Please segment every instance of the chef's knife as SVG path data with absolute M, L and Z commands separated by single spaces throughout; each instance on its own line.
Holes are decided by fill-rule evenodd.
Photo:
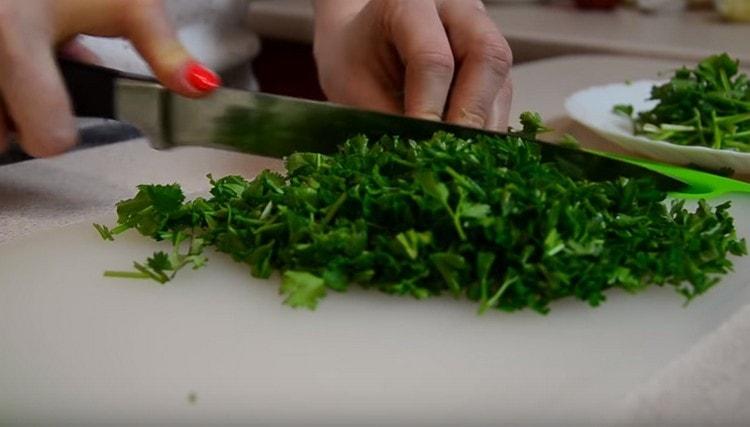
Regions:
M 428 138 L 437 131 L 446 131 L 468 138 L 484 135 L 504 135 L 498 133 L 442 123 L 362 110 L 326 103 L 233 89 L 221 88 L 206 98 L 190 99 L 174 94 L 152 80 L 124 74 L 110 69 L 61 60 L 60 66 L 77 115 L 117 119 L 135 125 L 145 134 L 154 148 L 165 149 L 180 146 L 203 146 L 281 158 L 295 152 L 311 152 L 330 153 L 348 138 L 360 134 L 376 137 L 383 135 L 396 135 L 412 139 Z M 557 162 L 569 171 L 593 180 L 605 180 L 620 177 L 652 177 L 660 188 L 680 197 L 703 197 L 738 191 L 750 192 L 750 185 L 729 179 L 683 168 L 619 156 L 567 148 L 534 140 L 539 146 L 544 160 Z

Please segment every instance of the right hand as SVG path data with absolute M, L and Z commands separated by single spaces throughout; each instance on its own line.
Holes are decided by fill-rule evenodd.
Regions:
M 156 76 L 166 87 L 185 96 L 196 97 L 208 94 L 218 83 L 218 77 L 194 60 L 178 40 L 159 0 L 0 0 L 0 153 L 8 148 L 8 132 L 15 126 L 21 147 L 31 156 L 48 156 L 60 153 L 72 147 L 77 141 L 76 125 L 69 99 L 56 64 L 56 50 L 75 38 L 77 34 L 128 38 L 150 66 Z
M 511 67 L 512 51 L 480 0 L 316 0 L 315 54 L 321 85 L 329 100 L 358 107 L 432 120 L 441 120 L 465 126 L 495 130 L 506 130 L 512 97 Z

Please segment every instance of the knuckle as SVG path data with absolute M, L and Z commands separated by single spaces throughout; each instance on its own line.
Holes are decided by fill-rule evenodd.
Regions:
M 477 127 L 483 127 L 488 121 L 490 117 L 490 112 L 483 109 L 477 104 L 472 104 L 465 108 L 461 109 L 460 114 L 460 121 L 469 125 Z
M 500 34 L 494 33 L 486 33 L 479 37 L 475 45 L 475 55 L 494 72 L 499 75 L 506 76 L 509 72 L 512 66 L 513 61 L 512 52 L 507 42 Z
M 452 76 L 455 69 L 455 61 L 452 53 L 439 50 L 423 50 L 416 53 L 410 58 L 408 58 L 408 62 L 416 68 L 423 72 L 440 75 Z
M 377 10 L 377 15 L 381 16 L 385 28 L 390 28 L 396 19 L 403 15 L 403 10 L 406 4 L 401 0 L 376 0 L 369 3 Z

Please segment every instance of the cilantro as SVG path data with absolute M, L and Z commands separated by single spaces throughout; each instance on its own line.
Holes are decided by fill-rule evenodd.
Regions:
M 325 281 L 321 278 L 307 272 L 288 271 L 284 273 L 280 290 L 280 294 L 288 296 L 284 302 L 294 308 L 301 307 L 312 309 L 316 308 L 319 300 L 326 295 L 325 285 Z
M 627 118 L 631 118 L 634 113 L 634 108 L 632 105 L 624 104 L 618 104 L 613 107 L 613 112 L 616 114 L 623 116 Z
M 149 278 L 164 283 L 183 267 L 199 268 L 205 264 L 204 249 L 211 247 L 248 266 L 253 276 L 267 278 L 276 270 L 282 273 L 280 292 L 291 307 L 314 309 L 329 291 L 344 292 L 353 284 L 396 295 L 407 295 L 420 299 L 447 293 L 477 302 L 479 313 L 492 309 L 511 311 L 529 308 L 545 314 L 554 300 L 572 296 L 595 306 L 603 302 L 610 287 L 638 293 L 649 285 L 671 286 L 688 301 L 708 290 L 733 266 L 729 256 L 746 254 L 745 240 L 737 239 L 728 203 L 713 207 L 702 201 L 694 212 L 686 209 L 683 202 L 669 202 L 650 177 L 590 181 L 563 163 L 542 159 L 538 147 L 517 134 L 505 137 L 478 136 L 471 140 L 439 132 L 430 139 L 418 142 L 389 136 L 373 142 L 363 137 L 350 138 L 334 155 L 298 153 L 288 157 L 286 177 L 266 170 L 250 181 L 234 176 L 213 180 L 210 196 L 185 202 L 178 186 L 140 186 L 135 198 L 118 203 L 118 226 L 112 229 L 96 226 L 105 240 L 130 228 L 156 240 L 172 242 L 173 252 L 157 252 L 144 263 L 136 263 L 134 272 L 108 272 L 107 276 Z M 527 136 L 544 129 L 538 116 L 528 114 L 524 120 Z
M 520 114 L 520 120 L 522 128 L 520 135 L 533 138 L 538 134 L 548 132 L 552 130 L 545 126 L 542 119 L 540 114 L 536 112 L 531 112 L 527 111 Z
M 704 59 L 694 68 L 682 68 L 677 70 L 667 83 L 652 88 L 651 99 L 659 102 L 653 109 L 635 114 L 631 105 L 616 105 L 612 112 L 632 119 L 635 133 L 656 140 L 687 146 L 704 146 L 716 149 L 724 149 L 745 152 L 750 151 L 750 80 L 746 74 L 740 73 L 738 61 L 733 59 L 726 54 L 720 54 Z
M 94 227 L 100 235 L 104 240 L 114 241 L 114 237 L 112 231 L 107 227 L 103 225 L 97 224 L 93 224 Z
M 123 228 L 117 228 L 118 233 L 127 228 L 134 228 L 146 235 L 154 235 L 164 227 L 169 219 L 179 212 L 184 198 L 181 188 L 175 184 L 170 185 L 142 185 L 138 186 L 139 191 L 134 198 L 120 202 L 117 206 L 118 222 Z

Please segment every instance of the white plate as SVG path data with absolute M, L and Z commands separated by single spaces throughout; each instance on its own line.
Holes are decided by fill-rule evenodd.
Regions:
M 579 91 L 567 98 L 564 106 L 570 117 L 605 138 L 629 150 L 664 162 L 682 165 L 693 164 L 708 168 L 730 167 L 738 174 L 750 174 L 750 153 L 743 153 L 727 150 L 720 150 L 704 147 L 675 145 L 667 142 L 653 140 L 643 136 L 634 135 L 632 124 L 625 118 L 612 113 L 613 107 L 618 104 L 631 104 L 636 112 L 647 110 L 655 106 L 657 102 L 648 100 L 652 85 L 662 83 L 654 80 L 641 80 L 628 84 L 624 83 L 593 87 Z

